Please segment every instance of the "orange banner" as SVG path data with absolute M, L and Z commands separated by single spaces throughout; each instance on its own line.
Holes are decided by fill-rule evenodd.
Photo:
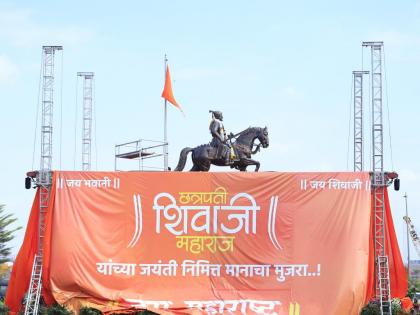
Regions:
M 369 173 L 255 173 L 87 172 L 54 172 L 54 206 L 48 216 L 43 275 L 45 287 L 59 303 L 66 304 L 76 309 L 84 305 L 96 307 L 107 313 L 135 309 L 148 309 L 161 314 L 265 314 L 294 315 L 357 314 L 370 295 L 369 286 L 372 282 L 371 219 L 371 198 Z M 394 257 L 398 263 L 402 257 Z

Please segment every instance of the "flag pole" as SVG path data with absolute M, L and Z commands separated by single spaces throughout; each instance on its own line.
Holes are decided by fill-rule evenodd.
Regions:
M 164 171 L 167 171 L 168 169 L 168 148 L 167 129 L 167 101 L 165 97 L 164 99 Z M 165 53 L 164 62 L 164 77 L 166 81 L 166 74 L 167 64 L 168 58 L 167 60 L 167 56 Z

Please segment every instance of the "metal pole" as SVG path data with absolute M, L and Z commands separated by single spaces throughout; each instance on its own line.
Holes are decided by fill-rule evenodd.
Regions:
M 164 103 L 164 171 L 167 171 L 168 169 L 168 148 L 167 129 L 167 101 L 165 98 Z M 167 62 L 168 60 L 166 55 L 165 53 L 164 64 L 165 71 L 164 73 L 165 83 L 166 81 L 166 76 Z
M 408 224 L 406 225 L 407 243 L 407 265 L 408 277 L 410 277 L 410 253 L 409 228 Z M 408 197 L 406 192 L 404 196 L 403 196 L 405 199 L 405 204 L 406 216 L 408 219 L 408 210 L 407 199 Z

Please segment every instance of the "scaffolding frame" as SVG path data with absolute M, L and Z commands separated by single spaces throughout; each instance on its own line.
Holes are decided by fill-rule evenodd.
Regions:
M 370 42 L 363 42 L 362 47 L 371 47 L 371 86 L 372 116 L 372 180 L 373 202 L 374 230 L 375 271 L 376 292 L 376 296 L 380 303 L 382 315 L 391 315 L 391 305 L 390 284 L 388 259 L 385 248 L 385 189 L 387 182 L 384 170 L 383 130 L 383 118 L 382 105 L 383 101 L 382 76 L 382 54 L 383 42 L 379 41 L 374 41 Z
M 166 154 L 167 143 L 161 141 L 142 139 L 137 140 L 121 144 L 115 145 L 115 150 L 114 171 L 121 171 L 118 167 L 118 159 L 133 160 L 138 160 L 138 169 L 136 170 L 142 171 L 146 169 L 150 170 L 161 171 L 165 171 L 165 167 L 153 167 L 144 165 L 144 160 L 152 158 L 163 157 L 165 158 Z M 157 151 L 162 150 L 162 153 Z
M 92 128 L 93 97 L 94 81 L 94 72 L 77 72 L 77 76 L 83 78 L 83 102 L 82 135 L 82 170 L 87 171 L 91 170 L 91 160 Z
M 45 223 L 46 215 L 50 202 L 50 198 L 52 175 L 51 168 L 52 170 L 53 140 L 53 115 L 54 93 L 54 60 L 55 52 L 63 50 L 63 46 L 42 46 L 43 53 L 42 64 L 42 106 L 41 129 L 41 152 L 40 169 L 37 173 L 36 181 L 39 191 L 39 212 L 38 235 L 38 248 L 37 253 L 34 257 L 28 294 L 25 306 L 25 315 L 38 314 L 38 310 L 42 287 L 43 244 L 45 233 Z
M 353 126 L 354 128 L 354 172 L 360 172 L 364 170 L 364 128 L 363 95 L 363 78 L 365 74 L 369 74 L 369 71 L 353 71 L 353 88 L 354 122 Z

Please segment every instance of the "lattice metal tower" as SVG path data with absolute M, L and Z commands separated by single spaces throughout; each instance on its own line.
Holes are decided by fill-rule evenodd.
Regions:
M 78 72 L 77 76 L 83 77 L 83 109 L 82 132 L 82 170 L 87 171 L 91 170 L 91 160 L 92 128 L 92 114 L 94 79 L 94 72 Z
M 383 42 L 363 42 L 362 47 L 371 47 L 371 57 L 372 119 L 372 186 L 374 202 L 373 210 L 374 220 L 374 238 L 376 281 L 376 295 L 381 304 L 381 314 L 391 315 L 391 305 L 390 286 L 388 257 L 385 250 L 385 199 L 384 192 L 386 184 L 384 169 L 383 132 L 382 89 L 382 54 Z
M 45 234 L 45 220 L 46 214 L 50 201 L 52 156 L 53 126 L 54 83 L 54 58 L 55 52 L 63 49 L 62 46 L 43 46 L 42 75 L 42 100 L 41 145 L 41 153 L 40 168 L 37 178 L 37 185 L 39 188 L 39 212 L 38 251 L 34 258 L 31 277 L 27 299 L 25 307 L 25 315 L 38 313 L 38 307 L 41 294 L 42 283 L 41 278 L 42 274 L 43 252 L 43 242 Z
M 359 172 L 364 170 L 364 128 L 363 119 L 364 121 L 363 110 L 363 77 L 365 74 L 369 74 L 369 71 L 353 71 L 353 91 L 354 113 L 354 171 Z

